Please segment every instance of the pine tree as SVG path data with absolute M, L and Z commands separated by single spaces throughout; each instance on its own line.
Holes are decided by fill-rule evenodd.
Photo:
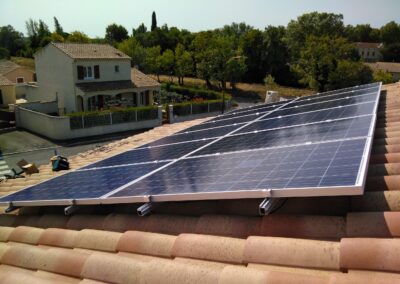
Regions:
M 156 14 L 154 10 L 152 14 L 152 18 L 151 31 L 152 31 L 156 30 L 157 26 L 157 23 Z
M 64 36 L 64 32 L 56 17 L 54 17 L 55 33 L 60 34 L 58 35 Z

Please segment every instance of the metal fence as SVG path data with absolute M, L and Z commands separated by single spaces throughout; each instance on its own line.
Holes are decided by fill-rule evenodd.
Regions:
M 190 104 L 177 104 L 172 106 L 173 108 L 173 115 L 176 116 L 185 116 L 206 113 L 213 112 L 222 111 L 222 101 L 215 101 L 213 102 L 194 103 Z M 225 110 L 230 108 L 231 106 L 231 101 L 226 99 L 225 104 Z
M 140 109 L 128 111 L 120 111 L 112 112 L 101 114 L 89 114 L 77 116 L 70 116 L 70 129 L 77 129 L 108 125 L 131 122 L 136 122 L 148 120 L 153 120 L 158 119 L 159 113 L 158 108 L 154 108 L 150 109 Z

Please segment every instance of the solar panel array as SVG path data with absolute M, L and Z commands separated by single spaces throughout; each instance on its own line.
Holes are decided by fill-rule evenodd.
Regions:
M 157 201 L 246 198 L 345 195 L 362 194 L 378 106 L 381 83 L 374 83 L 298 98 L 293 100 L 271 104 L 266 104 L 235 110 L 156 141 L 97 162 L 1 198 L 0 204 L 11 203 L 16 206 L 121 203 Z

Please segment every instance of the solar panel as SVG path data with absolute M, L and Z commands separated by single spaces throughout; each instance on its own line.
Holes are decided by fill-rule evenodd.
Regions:
M 0 204 L 7 204 L 11 202 L 13 206 L 89 204 L 160 201 L 245 198 L 310 196 L 331 195 L 353 195 L 362 193 L 375 122 L 381 84 L 374 83 L 366 85 L 332 91 L 279 103 L 259 105 L 232 111 L 206 122 L 191 127 L 175 134 L 97 162 L 1 198 Z

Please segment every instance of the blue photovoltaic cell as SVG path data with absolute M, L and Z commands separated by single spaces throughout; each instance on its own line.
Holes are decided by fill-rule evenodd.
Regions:
M 380 82 L 373 82 L 375 83 L 366 84 L 358 86 L 351 87 L 339 89 L 328 91 L 326 91 L 322 93 L 318 93 L 314 95 L 310 96 L 307 96 L 307 98 L 311 98 L 323 96 L 328 96 L 334 94 L 348 92 L 361 90 L 365 90 L 375 88 L 379 89 L 380 85 Z
M 153 164 L 143 164 L 141 165 L 113 168 L 100 169 L 84 171 L 74 171 L 39 184 L 26 189 L 1 198 L 0 202 L 7 201 L 31 201 L 48 200 L 71 199 L 99 198 L 105 194 L 160 167 L 167 163 L 155 163 Z
M 294 115 L 285 116 L 278 118 L 269 118 L 260 120 L 249 125 L 243 128 L 235 133 L 242 133 L 254 131 L 259 130 L 264 130 L 269 129 L 286 127 L 294 125 L 298 125 L 322 121 L 327 120 L 332 120 L 353 117 L 365 115 L 372 114 L 375 106 L 375 102 L 369 102 L 371 103 L 366 103 L 336 108 L 327 109 Z
M 311 142 L 317 142 L 340 139 L 345 139 L 357 137 L 367 137 L 373 116 L 365 116 L 352 119 L 345 119 L 328 122 L 304 125 L 283 129 L 279 129 L 259 132 L 255 133 L 251 132 L 247 134 L 239 134 L 226 137 L 204 148 L 196 153 L 196 155 L 205 155 L 225 152 L 238 151 L 270 147 L 278 147 L 284 145 L 290 145 Z
M 332 186 L 350 186 L 356 183 L 365 145 L 367 139 L 357 139 L 359 140 L 340 141 L 275 149 L 270 149 L 212 156 L 192 158 L 181 160 L 134 184 L 133 184 L 109 197 L 122 197 L 135 196 L 144 194 L 154 196 L 170 194 L 201 193 L 205 192 L 274 189 L 319 187 Z
M 125 152 L 97 162 L 89 165 L 83 168 L 84 169 L 122 165 L 137 163 L 150 162 L 155 161 L 176 159 L 193 151 L 211 141 L 206 141 L 198 141 L 187 143 L 180 145 L 167 145 L 158 147 L 146 148 L 140 148 Z

